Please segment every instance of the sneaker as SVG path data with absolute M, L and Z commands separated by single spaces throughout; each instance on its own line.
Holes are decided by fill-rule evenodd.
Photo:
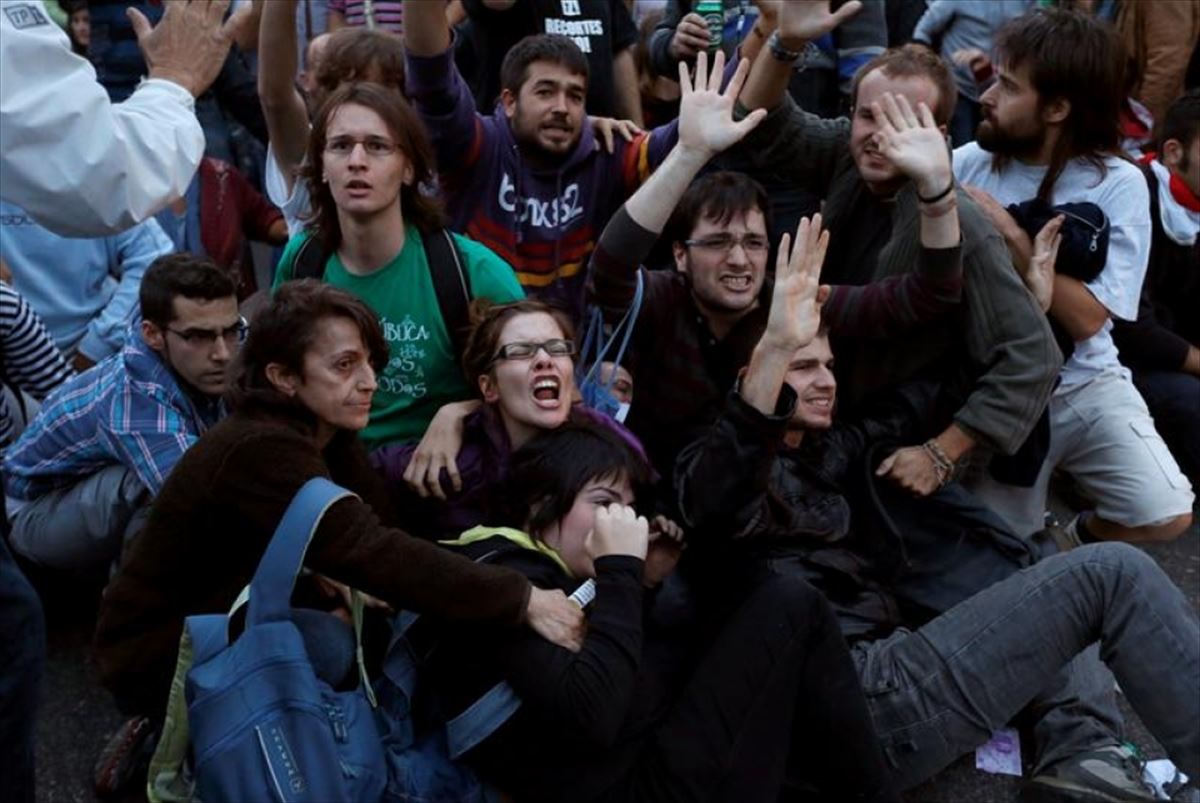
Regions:
M 1138 801 L 1153 801 L 1157 799 L 1153 788 L 1143 780 L 1144 766 L 1133 751 L 1123 746 L 1111 746 L 1079 754 L 1053 765 L 1031 779 L 1022 791 L 1022 800 L 1026 803 L 1130 803 Z
M 150 760 L 157 742 L 158 730 L 147 717 L 134 717 L 124 723 L 110 739 L 102 751 L 94 767 L 94 785 L 97 796 L 103 798 L 115 797 L 140 779 L 144 783 Z
M 1164 790 L 1170 797 L 1171 803 L 1200 803 L 1200 786 L 1190 783 L 1182 784 L 1177 783 L 1164 785 Z

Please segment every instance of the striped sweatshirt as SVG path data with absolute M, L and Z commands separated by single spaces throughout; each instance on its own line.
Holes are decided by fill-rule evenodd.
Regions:
M 40 318 L 19 293 L 6 284 L 0 283 L 0 382 L 12 390 L 15 397 L 22 391 L 39 401 L 72 374 L 72 370 L 59 351 Z M 0 393 L 0 450 L 12 441 L 14 423 L 8 397 Z

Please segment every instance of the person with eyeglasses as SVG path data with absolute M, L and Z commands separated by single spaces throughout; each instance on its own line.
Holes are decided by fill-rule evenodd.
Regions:
M 139 292 L 142 317 L 131 326 L 123 349 L 61 385 L 48 399 L 29 426 L 4 457 L 4 480 L 12 528 L 10 543 L 16 553 L 45 569 L 81 575 L 104 574 L 118 559 L 124 546 L 140 529 L 149 505 L 180 458 L 226 412 L 221 398 L 228 386 L 228 369 L 246 334 L 247 324 L 239 314 L 234 279 L 211 262 L 185 253 L 159 257 L 146 271 Z
M 579 403 L 574 382 L 575 330 L 566 312 L 534 298 L 497 306 L 478 301 L 473 309 L 473 323 L 464 348 L 463 371 L 481 404 L 462 419 L 453 459 L 432 465 L 425 464 L 415 445 L 391 446 L 374 451 L 370 460 L 388 484 L 402 523 L 412 533 L 436 539 L 452 539 L 470 528 L 489 523 L 494 491 L 507 478 L 511 454 L 541 432 L 557 429 L 569 420 L 590 422 L 611 427 L 637 451 L 642 451 L 639 441 L 602 414 Z M 667 522 L 655 522 L 660 529 L 669 529 Z
M 440 407 L 471 395 L 459 369 L 454 337 L 455 313 L 438 290 L 436 275 L 450 277 L 465 325 L 467 298 L 485 298 L 502 304 L 525 296 L 511 267 L 487 247 L 460 235 L 446 233 L 440 203 L 419 189 L 432 179 L 432 151 L 419 116 L 398 92 L 377 84 L 360 83 L 343 86 L 328 98 L 314 120 L 303 179 L 308 185 L 314 211 L 306 231 L 292 238 L 279 261 L 274 286 L 307 275 L 305 267 L 315 255 L 322 280 L 361 298 L 379 315 L 390 356 L 380 372 L 369 424 L 359 435 L 370 449 L 393 443 L 413 443 L 422 438 Z M 448 237 L 454 261 L 438 257 L 435 248 Z
M 750 64 L 744 60 L 723 92 L 718 92 L 724 57 L 718 53 L 711 73 L 707 69 L 707 53 L 698 55 L 696 85 L 683 81 L 678 144 L 660 167 L 614 216 L 600 238 L 593 261 L 589 298 L 613 325 L 622 318 L 635 296 L 638 272 L 643 273 L 644 297 L 629 352 L 629 366 L 638 380 L 638 395 L 627 419 L 628 426 L 644 443 L 658 471 L 668 478 L 676 456 L 697 429 L 710 425 L 765 327 L 770 288 L 766 269 L 770 245 L 770 201 L 760 184 L 740 173 L 719 170 L 692 181 L 712 158 L 740 141 L 763 117 L 755 112 L 740 122 L 733 121 L 733 103 L 748 73 Z M 921 223 L 922 247 L 913 272 L 903 277 L 860 287 L 831 287 L 824 318 L 833 332 L 883 338 L 947 314 L 956 307 L 962 295 L 962 260 L 957 216 L 952 211 Z M 938 148 L 949 170 L 945 144 L 920 125 L 911 125 L 897 110 L 890 144 L 905 159 L 928 159 Z M 665 227 L 669 229 L 675 270 L 654 272 L 640 267 Z

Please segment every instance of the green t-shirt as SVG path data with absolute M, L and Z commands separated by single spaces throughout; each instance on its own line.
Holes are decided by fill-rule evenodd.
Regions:
M 379 317 L 389 349 L 389 362 L 379 376 L 369 424 L 360 436 L 369 449 L 392 443 L 414 442 L 420 439 L 436 411 L 446 403 L 469 398 L 470 394 L 439 308 L 419 230 L 409 225 L 401 252 L 389 264 L 367 276 L 351 275 L 335 253 L 327 262 L 323 280 L 364 300 Z M 454 239 L 468 274 L 473 297 L 504 303 L 525 297 L 511 267 L 487 247 L 455 233 Z M 295 255 L 309 234 L 301 233 L 289 240 L 278 265 L 273 289 L 293 277 Z

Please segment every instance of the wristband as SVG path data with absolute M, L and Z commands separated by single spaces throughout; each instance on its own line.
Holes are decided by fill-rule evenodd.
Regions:
M 947 215 L 956 210 L 957 206 L 957 200 L 955 196 L 951 196 L 938 204 L 919 204 L 919 211 L 922 216 L 933 219 Z
M 952 178 L 945 190 L 932 197 L 927 198 L 920 195 L 919 190 L 917 196 L 920 203 L 925 204 L 932 204 L 938 202 L 950 194 L 954 189 L 954 180 Z
M 777 28 L 770 36 L 767 41 L 768 48 L 775 59 L 788 62 L 798 62 L 795 67 L 798 69 L 802 68 L 807 61 L 808 48 L 798 51 L 787 49 L 782 43 L 782 39 Z

